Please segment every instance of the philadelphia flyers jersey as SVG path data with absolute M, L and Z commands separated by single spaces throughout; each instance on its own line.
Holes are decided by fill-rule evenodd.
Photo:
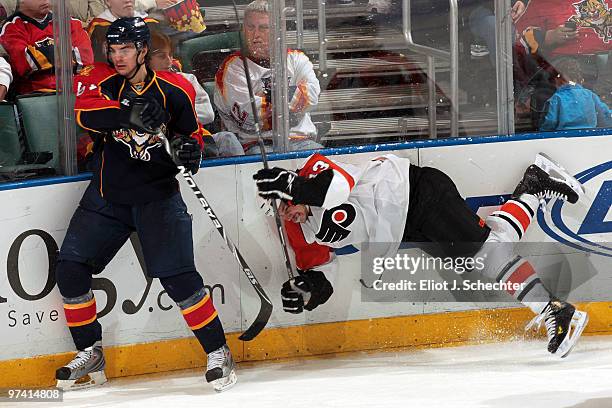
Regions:
M 77 123 L 91 133 L 95 143 L 93 163 L 95 167 L 92 181 L 98 188 L 102 197 L 109 201 L 124 204 L 133 204 L 144 203 L 165 198 L 178 191 L 178 183 L 175 177 L 178 171 L 170 156 L 165 149 L 163 141 L 159 136 L 140 132 L 133 129 L 122 128 L 118 123 L 120 105 L 126 98 L 137 95 L 149 99 L 155 99 L 166 111 L 171 119 L 161 127 L 163 133 L 170 139 L 178 134 L 193 136 L 202 146 L 202 136 L 205 132 L 198 123 L 194 105 L 195 93 L 192 85 L 179 74 L 167 72 L 150 72 L 142 86 L 136 88 L 107 64 L 98 63 L 85 69 L 75 80 L 74 91 L 77 96 L 75 107 Z
M 297 267 L 302 270 L 314 268 L 321 270 L 333 260 L 333 254 L 330 249 L 352 245 L 359 248 L 363 243 L 377 242 L 385 249 L 385 253 L 379 255 L 391 255 L 396 252 L 401 241 L 408 211 L 409 195 L 409 160 L 389 154 L 369 161 L 358 167 L 353 165 L 335 162 L 320 154 L 316 153 L 308 158 L 298 174 L 304 177 L 314 177 L 325 170 L 333 169 L 333 177 L 325 194 L 322 207 L 310 206 L 310 214 L 305 223 L 285 222 L 289 242 L 295 254 Z

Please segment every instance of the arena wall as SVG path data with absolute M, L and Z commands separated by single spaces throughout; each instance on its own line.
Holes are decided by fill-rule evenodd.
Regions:
M 238 362 L 406 346 L 432 346 L 508 338 L 519 335 L 531 314 L 507 298 L 494 303 L 440 302 L 402 302 L 386 303 L 362 302 L 360 253 L 339 256 L 341 266 L 337 275 L 329 277 L 336 291 L 331 301 L 312 312 L 295 316 L 282 312 L 279 290 L 286 277 L 273 219 L 262 215 L 255 206 L 255 188 L 250 175 L 262 166 L 254 157 L 208 160 L 195 179 L 273 302 L 275 309 L 266 330 L 252 342 L 244 343 L 236 339 L 257 315 L 259 300 L 189 188 L 181 181 L 182 194 L 193 216 L 196 263 L 210 290 Z M 588 198 L 580 205 L 557 207 L 557 213 L 540 213 L 525 239 L 534 242 L 565 242 L 579 254 L 595 250 L 603 254 L 594 261 L 594 270 L 602 272 L 576 290 L 595 294 L 609 278 L 612 252 L 612 138 L 603 132 L 590 131 L 412 142 L 399 145 L 380 145 L 322 151 L 338 160 L 356 163 L 390 152 L 409 159 L 416 164 L 436 167 L 447 172 L 482 217 L 495 208 L 512 190 L 537 152 L 543 151 L 565 165 L 571 173 L 583 176 Z M 61 298 L 53 277 L 53 265 L 71 216 L 88 182 L 87 175 L 0 185 L 0 387 L 52 385 L 54 370 L 70 359 L 73 344 L 64 320 Z M 157 280 L 149 284 L 130 241 L 101 274 L 94 277 L 94 291 L 102 324 L 110 377 L 139 374 L 202 366 L 206 360 L 176 309 Z M 582 305 L 592 314 L 587 334 L 612 333 L 609 294 L 601 292 L 600 301 Z M 298 153 L 271 156 L 275 166 L 297 168 L 306 155 Z

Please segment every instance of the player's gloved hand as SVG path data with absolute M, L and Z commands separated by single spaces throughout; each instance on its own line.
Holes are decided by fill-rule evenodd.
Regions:
M 259 194 L 262 198 L 271 199 L 294 200 L 294 190 L 297 185 L 301 183 L 303 178 L 299 176 L 295 172 L 276 167 L 269 169 L 262 169 L 253 175 Z
M 322 272 L 314 270 L 308 270 L 304 272 L 300 271 L 300 275 L 285 282 L 281 289 L 281 295 L 284 311 L 290 313 L 297 314 L 301 313 L 305 310 L 311 311 L 328 300 L 331 296 L 333 292 L 331 284 Z
M 140 118 L 142 122 L 147 128 L 156 130 L 160 128 L 162 124 L 166 123 L 169 119 L 169 115 L 158 102 L 154 99 L 148 99 L 140 113 Z
M 174 162 L 179 166 L 183 166 L 192 174 L 196 174 L 199 169 L 202 156 L 201 148 L 197 140 L 189 136 L 181 135 L 177 135 L 171 142 Z
M 155 134 L 159 131 L 162 124 L 166 123 L 169 119 L 168 114 L 158 102 L 154 99 L 138 97 L 126 98 L 121 101 L 120 106 L 119 122 L 122 127 L 130 128 L 142 133 Z

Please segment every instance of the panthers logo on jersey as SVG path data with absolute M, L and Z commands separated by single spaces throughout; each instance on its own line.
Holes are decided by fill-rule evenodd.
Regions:
M 319 241 L 326 243 L 333 243 L 338 242 L 346 238 L 350 235 L 351 231 L 349 228 L 356 218 L 356 211 L 353 205 L 349 203 L 345 203 L 341 205 L 327 210 L 323 214 L 321 221 L 321 225 L 317 234 L 316 237 Z
M 35 44 L 38 47 L 47 47 L 54 46 L 54 39 L 51 37 L 46 37 L 46 38 L 36 41 Z
M 607 44 L 612 38 L 612 15 L 608 6 L 604 0 L 584 0 L 573 4 L 578 15 L 574 15 L 568 20 L 575 22 L 578 27 L 592 28 L 598 36 Z
M 131 158 L 149 162 L 151 159 L 150 149 L 162 147 L 163 143 L 162 139 L 158 136 L 145 133 L 138 132 L 132 129 L 122 129 L 113 131 L 112 135 L 115 140 L 124 144 L 129 148 Z M 162 132 L 165 133 L 165 126 L 162 124 Z

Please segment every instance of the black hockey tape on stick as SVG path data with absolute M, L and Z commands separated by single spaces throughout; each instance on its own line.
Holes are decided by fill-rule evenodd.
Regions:
M 246 331 L 239 336 L 239 339 L 243 341 L 249 341 L 253 339 L 263 330 L 270 318 L 273 308 L 272 303 L 245 260 L 237 248 L 227 234 L 223 226 L 193 178 L 191 173 L 186 170 L 184 166 L 177 165 L 178 169 L 193 192 L 211 221 L 228 246 L 228 247 L 238 262 L 241 269 L 259 296 L 261 303 L 259 312 L 253 323 L 248 327 Z M 158 137 L 162 138 L 166 151 L 173 157 L 169 141 L 163 133 L 158 133 Z
M 255 123 L 255 128 L 257 136 L 258 144 L 261 154 L 264 168 L 269 170 L 269 167 L 264 142 L 261 136 L 261 130 L 258 112 L 249 70 L 247 59 L 248 51 L 243 36 L 244 27 L 241 23 L 236 3 L 232 0 L 234 10 L 239 29 L 240 56 L 243 63 L 252 112 Z M 294 278 L 293 268 L 291 264 L 286 241 L 277 205 L 276 200 L 271 200 L 275 220 L 281 245 L 283 250 L 283 254 L 288 276 L 291 280 Z

